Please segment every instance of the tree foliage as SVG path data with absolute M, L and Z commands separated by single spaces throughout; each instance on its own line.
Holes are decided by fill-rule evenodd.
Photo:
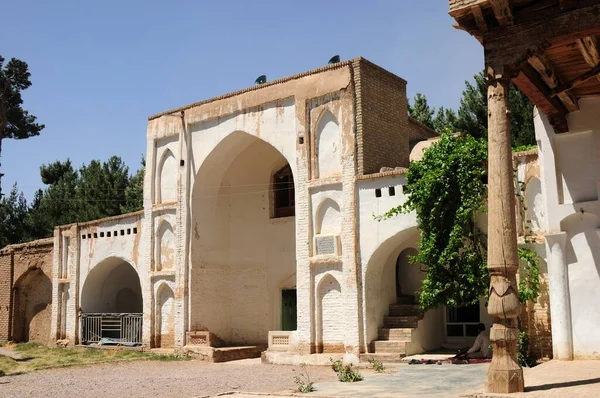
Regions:
M 12 188 L 9 195 L 0 200 L 0 248 L 8 244 L 20 242 L 23 236 L 27 236 L 25 220 L 27 215 L 27 206 L 26 201 L 22 193 L 18 192 L 16 183 Z
M 145 160 L 142 156 L 141 166 L 135 174 L 131 178 L 128 185 L 125 190 L 125 204 L 121 206 L 122 213 L 126 213 L 138 211 L 143 209 L 143 187 L 145 168 Z
M 387 212 L 383 217 L 391 217 L 400 213 L 416 211 L 421 238 L 419 245 L 419 252 L 412 260 L 426 266 L 426 275 L 419 295 L 421 307 L 425 309 L 434 308 L 440 304 L 452 307 L 458 307 L 477 303 L 482 295 L 486 292 L 488 284 L 488 273 L 486 265 L 485 235 L 475 226 L 475 215 L 484 210 L 485 203 L 484 196 L 486 188 L 482 179 L 485 174 L 484 166 L 487 159 L 487 146 L 485 141 L 478 140 L 468 135 L 459 137 L 444 134 L 439 142 L 433 144 L 424 154 L 422 161 L 412 163 L 409 168 L 406 187 L 408 198 L 404 204 Z
M 15 186 L 9 196 L 0 201 L 0 247 L 7 245 L 51 236 L 55 226 L 92 220 L 139 210 L 143 207 L 143 186 L 144 164 L 134 175 L 130 176 L 126 165 L 119 157 L 113 156 L 105 162 L 94 160 L 78 169 L 74 168 L 70 160 L 54 162 L 40 166 L 40 177 L 46 188 L 35 192 L 32 202 L 28 207 L 24 197 Z
M 489 281 L 487 266 L 487 236 L 477 228 L 476 216 L 486 211 L 485 165 L 488 157 L 486 141 L 469 135 L 455 136 L 447 133 L 442 135 L 440 141 L 431 145 L 424 153 L 422 160 L 410 164 L 405 187 L 408 197 L 404 204 L 385 213 L 381 218 L 389 218 L 401 213 L 416 212 L 421 237 L 419 253 L 410 260 L 425 266 L 426 275 L 419 293 L 421 308 L 430 309 L 442 305 L 450 307 L 460 307 L 477 303 L 487 292 Z M 517 250 L 522 263 L 519 281 L 519 294 L 521 302 L 536 300 L 539 294 L 539 263 L 537 253 L 527 245 Z M 516 188 L 518 201 L 523 202 L 522 194 L 525 190 L 524 185 Z M 532 243 L 526 237 L 526 244 Z
M 31 86 L 30 76 L 27 63 L 13 57 L 9 62 L 4 65 L 5 58 L 0 55 L 0 156 L 3 138 L 23 139 L 38 135 L 45 125 L 36 123 L 36 117 L 28 113 L 22 106 L 23 102 L 21 92 Z
M 482 72 L 474 76 L 473 82 L 465 81 L 465 89 L 462 94 L 458 111 L 441 107 L 437 109 L 429 106 L 426 96 L 420 93 L 416 94 L 413 105 L 409 105 L 409 112 L 412 117 L 440 133 L 451 132 L 461 132 L 466 133 L 476 138 L 486 138 L 488 129 L 487 88 L 484 73 Z M 519 147 L 536 144 L 533 122 L 533 105 L 529 100 L 512 82 L 509 87 L 509 107 L 511 111 L 511 138 L 513 147 Z

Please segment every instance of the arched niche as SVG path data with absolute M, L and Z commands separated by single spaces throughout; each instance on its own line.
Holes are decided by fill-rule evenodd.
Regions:
M 316 221 L 316 234 L 339 234 L 341 227 L 340 207 L 334 199 L 327 198 L 318 206 Z
M 546 216 L 545 203 L 541 188 L 541 182 L 539 178 L 533 176 L 527 184 L 525 192 L 525 207 L 526 205 L 525 215 L 527 224 L 526 226 L 530 227 L 533 232 L 541 231 L 545 231 L 545 218 Z
M 400 297 L 404 295 L 413 296 L 416 294 L 421 287 L 425 274 L 421 272 L 418 264 L 413 264 L 410 258 L 418 253 L 417 249 L 410 247 L 401 251 L 396 261 L 396 296 Z
M 156 327 L 155 331 L 157 347 L 168 348 L 174 346 L 174 328 L 175 306 L 174 294 L 172 289 L 165 283 L 162 283 L 157 290 L 156 309 Z
M 343 308 L 341 286 L 339 282 L 332 274 L 328 273 L 321 280 L 318 285 L 317 290 L 318 313 L 317 314 L 318 321 L 317 342 L 318 351 L 322 353 L 333 352 L 343 352 L 344 347 L 343 343 L 344 339 L 344 318 L 342 310 Z
M 159 225 L 157 236 L 156 265 L 156 271 L 168 270 L 173 268 L 175 259 L 175 248 L 176 244 L 174 231 L 171 225 L 168 221 L 164 220 Z
M 39 268 L 35 268 L 28 271 L 15 282 L 13 291 L 14 297 L 14 311 L 13 318 L 12 339 L 18 342 L 36 341 L 37 342 L 46 343 L 50 337 L 52 292 L 52 283 L 48 276 Z
M 341 142 L 338 122 L 334 115 L 329 110 L 325 110 L 321 115 L 317 124 L 316 133 L 316 144 L 317 166 L 318 178 L 325 178 L 337 176 L 341 175 Z
M 157 170 L 156 199 L 156 203 L 161 203 L 175 201 L 177 198 L 177 166 L 175 157 L 170 149 L 166 149 L 162 155 Z

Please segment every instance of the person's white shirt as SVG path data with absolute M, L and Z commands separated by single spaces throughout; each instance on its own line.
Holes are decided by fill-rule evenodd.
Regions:
M 475 341 L 472 347 L 468 350 L 468 354 L 476 352 L 481 351 L 486 358 L 491 358 L 490 348 L 490 344 L 489 335 L 488 331 L 484 330 L 484 331 L 480 332 Z

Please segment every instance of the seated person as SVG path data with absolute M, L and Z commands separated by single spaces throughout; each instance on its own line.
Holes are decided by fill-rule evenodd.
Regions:
M 484 324 L 479 322 L 478 327 L 478 331 L 479 333 L 473 345 L 467 352 L 465 356 L 468 359 L 480 359 L 491 358 L 492 356 L 490 345 L 489 335 Z

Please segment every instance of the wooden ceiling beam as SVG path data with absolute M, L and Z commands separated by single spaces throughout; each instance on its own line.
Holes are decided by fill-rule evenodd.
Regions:
M 560 9 L 563 10 L 569 10 L 573 8 L 577 5 L 577 0 L 560 0 L 559 3 Z
M 489 0 L 491 6 L 495 16 L 501 26 L 513 25 L 513 19 L 512 12 L 510 7 L 509 0 Z
M 568 111 L 561 101 L 551 96 L 547 86 L 544 83 L 542 79 L 535 69 L 530 65 L 526 64 L 521 69 L 518 75 L 513 79 L 513 83 L 537 106 L 540 111 L 547 115 L 557 133 L 569 131 L 566 120 L 566 115 Z
M 553 97 L 558 95 L 579 85 L 592 78 L 600 75 L 600 63 L 593 68 L 562 85 L 554 89 L 551 94 Z
M 480 6 L 476 5 L 476 6 L 471 7 L 471 11 L 477 26 L 481 32 L 487 32 L 488 28 Z
M 549 59 L 545 55 L 541 54 L 542 55 L 535 55 L 529 58 L 528 62 L 539 74 L 541 78 L 550 91 L 562 85 L 561 81 L 558 76 L 555 69 Z M 579 109 L 578 101 L 571 91 L 568 90 L 559 94 L 558 97 L 569 112 L 580 110 Z
M 600 63 L 600 57 L 597 44 L 597 37 L 593 36 L 577 39 L 577 45 L 580 51 L 586 62 L 589 66 L 594 67 Z M 600 75 L 596 78 L 600 81 Z
M 543 20 L 491 29 L 483 35 L 483 39 L 486 56 L 486 64 L 495 69 L 510 66 L 517 67 L 527 62 L 530 56 L 551 45 L 559 45 L 568 44 L 585 37 L 600 35 L 600 3 L 580 8 L 567 13 L 558 14 Z

